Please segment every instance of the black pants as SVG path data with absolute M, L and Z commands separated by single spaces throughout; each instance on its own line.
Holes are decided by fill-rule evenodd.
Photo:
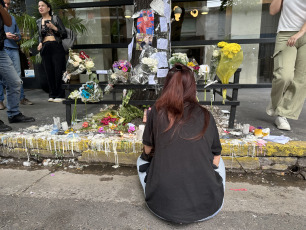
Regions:
M 49 88 L 49 97 L 52 98 L 63 98 L 64 96 L 64 91 L 62 88 L 62 78 L 64 71 L 65 73 L 66 65 L 65 52 L 63 46 L 59 43 L 55 41 L 48 41 L 43 43 L 43 46 L 41 50 L 42 63 L 44 67 L 47 77 Z

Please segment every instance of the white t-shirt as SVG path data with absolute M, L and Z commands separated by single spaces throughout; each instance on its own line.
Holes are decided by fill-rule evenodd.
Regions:
M 283 0 L 283 4 L 281 14 L 279 21 L 278 30 L 277 32 L 282 31 L 299 31 L 301 28 L 306 22 L 306 0 Z

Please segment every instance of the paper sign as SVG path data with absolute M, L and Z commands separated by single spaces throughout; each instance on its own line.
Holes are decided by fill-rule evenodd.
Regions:
M 167 75 L 169 70 L 167 69 L 158 69 L 157 73 L 157 77 L 160 78 L 168 76 Z
M 160 28 L 161 32 L 167 32 L 168 29 L 167 24 L 167 19 L 164 17 L 160 17 Z
M 158 52 L 157 54 L 156 52 L 156 57 L 158 61 L 158 68 L 167 67 L 168 67 L 167 56 L 166 52 Z
M 96 74 L 108 74 L 108 70 L 96 70 Z
M 168 48 L 168 40 L 163 38 L 159 38 L 161 39 L 157 39 L 157 49 L 162 49 L 167 50 Z
M 171 12 L 170 5 L 168 3 L 164 3 L 164 14 L 166 18 L 168 23 L 170 23 L 170 16 Z

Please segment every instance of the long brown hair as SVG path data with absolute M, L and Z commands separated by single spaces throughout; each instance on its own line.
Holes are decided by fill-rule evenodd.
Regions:
M 169 123 L 168 127 L 163 131 L 165 132 L 169 131 L 173 127 L 174 123 L 178 123 L 180 126 L 186 122 L 190 118 L 192 113 L 194 109 L 200 107 L 204 113 L 204 117 L 205 121 L 202 131 L 196 136 L 190 139 L 198 139 L 202 138 L 208 126 L 210 116 L 208 110 L 201 106 L 198 102 L 196 96 L 196 85 L 194 75 L 191 69 L 184 65 L 179 63 L 176 63 L 173 68 L 170 69 L 166 77 L 165 82 L 162 93 L 160 97 L 156 102 L 155 105 L 159 115 L 159 117 L 167 116 Z M 189 112 L 189 116 L 187 116 L 187 119 L 183 119 L 184 111 L 184 106 L 188 106 L 190 107 Z

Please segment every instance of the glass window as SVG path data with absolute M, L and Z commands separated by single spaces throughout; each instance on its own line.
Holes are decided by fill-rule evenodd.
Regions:
M 126 9 L 133 6 L 115 6 L 113 7 L 101 7 L 83 8 L 79 8 L 73 9 L 75 16 L 79 18 L 83 19 L 83 22 L 87 29 L 87 33 L 77 36 L 77 44 L 100 44 L 123 43 L 127 43 L 132 36 L 132 27 L 133 19 L 127 19 L 123 16 Z
M 275 36 L 278 21 L 278 17 L 273 17 L 269 15 L 269 3 L 260 4 L 256 1 L 252 0 L 247 0 L 243 1 L 234 1 L 234 3 L 223 10 L 220 9 L 220 1 L 206 1 L 184 2 L 172 3 L 172 9 L 176 6 L 178 6 L 183 10 L 179 21 L 173 21 L 171 25 L 172 27 L 172 41 L 182 41 L 191 39 L 196 40 L 210 40 L 239 39 L 241 38 L 246 39 L 250 38 L 271 37 Z M 207 14 L 201 14 L 205 5 L 209 10 Z M 194 14 L 195 10 L 199 13 Z
M 274 48 L 274 44 L 242 44 L 241 46 L 243 50 L 244 58 L 243 62 L 241 66 L 242 70 L 240 76 L 240 83 L 244 83 L 251 84 L 260 83 L 271 82 L 273 77 L 273 60 L 269 57 L 271 57 L 270 53 L 273 53 Z M 211 54 L 209 51 L 212 47 L 209 45 L 206 46 L 194 47 L 172 47 L 172 53 L 183 52 L 181 53 L 186 53 L 189 59 L 194 59 L 200 64 L 210 64 Z M 257 54 L 260 53 L 260 56 Z

